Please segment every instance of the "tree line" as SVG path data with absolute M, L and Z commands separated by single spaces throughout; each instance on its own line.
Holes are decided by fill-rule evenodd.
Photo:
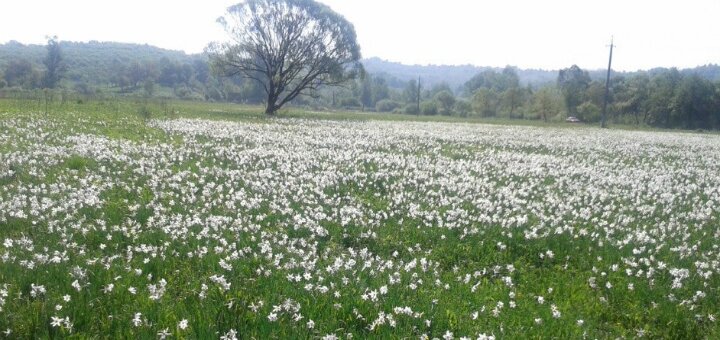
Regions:
M 299 95 L 291 101 L 293 105 L 310 107 L 314 109 L 343 109 L 429 115 L 450 115 L 468 117 L 496 117 L 512 119 L 537 119 L 556 122 L 572 115 L 589 124 L 600 121 L 604 97 L 605 85 L 598 72 L 586 71 L 574 65 L 554 73 L 553 78 L 543 74 L 544 83 L 531 82 L 522 77 L 527 73 L 514 67 L 499 69 L 484 68 L 457 87 L 433 79 L 433 84 L 422 77 L 406 80 L 408 74 L 367 73 L 339 87 L 320 88 L 311 95 Z M 264 104 L 265 94 L 257 83 L 241 77 L 221 77 L 212 71 L 206 55 L 186 55 L 181 52 L 163 50 L 148 46 L 111 43 L 80 43 L 62 42 L 52 36 L 46 46 L 26 46 L 15 42 L 0 46 L 0 90 L 16 89 L 60 88 L 91 96 L 102 92 L 116 95 L 149 96 L 257 104 Z M 708 65 L 689 70 L 659 69 L 629 73 L 614 72 L 611 79 L 608 116 L 610 123 L 637 124 L 669 128 L 702 129 L 720 129 L 720 66 Z M 377 69 L 378 60 L 373 60 Z
M 574 65 L 558 71 L 555 82 L 539 86 L 522 85 L 514 67 L 507 67 L 501 71 L 489 70 L 478 73 L 460 87 L 454 90 L 442 83 L 425 89 L 415 80 L 408 81 L 403 89 L 388 88 L 384 79 L 370 76 L 354 83 L 349 89 L 342 92 L 343 97 L 338 100 L 334 94 L 333 102 L 345 107 L 367 109 L 383 112 L 430 115 L 452 115 L 466 117 L 497 117 L 513 119 L 538 119 L 546 121 L 559 121 L 571 116 L 588 123 L 600 122 L 605 98 L 605 81 L 592 79 L 589 72 Z M 668 128 L 701 129 L 720 129 L 720 82 L 713 82 L 698 73 L 688 73 L 672 68 L 633 73 L 629 75 L 614 74 L 611 78 L 607 112 L 611 123 L 645 125 Z
M 47 88 L 56 88 L 77 93 L 86 96 L 138 96 L 255 103 L 262 103 L 262 97 L 257 94 L 257 88 L 246 80 L 217 77 L 210 69 L 207 56 L 202 54 L 188 55 L 182 52 L 166 50 L 154 46 L 107 42 L 96 42 L 80 43 L 61 41 L 54 37 L 49 39 L 47 45 L 24 45 L 15 41 L 0 45 L 0 89 L 6 91 L 26 91 Z M 54 51 L 54 66 L 48 67 L 50 48 Z M 55 80 L 46 82 L 50 78 Z

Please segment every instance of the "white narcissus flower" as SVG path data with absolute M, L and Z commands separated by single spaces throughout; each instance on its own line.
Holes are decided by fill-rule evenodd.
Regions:
M 51 326 L 54 327 L 60 327 L 63 325 L 64 319 L 65 318 L 63 318 L 52 316 L 51 319 Z
M 14 296 L 44 303 L 56 312 L 85 308 L 70 303 L 72 290 L 96 308 L 108 300 L 95 294 L 163 301 L 184 282 L 169 283 L 152 279 L 159 274 L 152 268 L 175 260 L 206 264 L 207 277 L 188 283 L 203 303 L 220 300 L 230 309 L 247 308 L 273 322 L 283 317 L 313 329 L 310 312 L 291 302 L 265 309 L 261 303 L 234 298 L 248 281 L 229 274 L 246 270 L 250 281 L 273 275 L 285 278 L 288 286 L 304 288 L 298 301 L 313 301 L 323 294 L 333 294 L 332 307 L 341 311 L 353 297 L 366 307 L 391 311 L 376 327 L 404 329 L 410 317 L 422 321 L 449 307 L 443 298 L 461 292 L 484 295 L 488 282 L 497 282 L 511 290 L 505 303 L 510 310 L 534 298 L 536 306 L 548 303 L 553 316 L 539 312 L 548 323 L 562 317 L 553 287 L 524 292 L 523 274 L 511 264 L 499 263 L 487 268 L 470 268 L 459 263 L 437 263 L 438 248 L 432 243 L 409 244 L 377 252 L 366 246 L 411 231 L 464 244 L 481 238 L 484 246 L 512 255 L 518 250 L 518 242 L 530 241 L 545 245 L 529 254 L 543 269 L 570 271 L 580 261 L 593 268 L 586 278 L 589 288 L 627 294 L 639 290 L 675 291 L 647 305 L 669 304 L 696 311 L 698 320 L 716 321 L 714 316 L 700 307 L 708 302 L 717 266 L 718 247 L 706 242 L 719 236 L 703 227 L 717 222 L 720 180 L 715 164 L 720 164 L 720 137 L 713 135 L 563 129 L 451 123 L 314 121 L 292 119 L 257 123 L 177 119 L 148 121 L 141 131 L 160 129 L 162 137 L 144 136 L 140 142 L 102 136 L 94 121 L 63 122 L 62 117 L 20 119 L 4 116 L 0 120 L 0 142 L 12 150 L 0 156 L 0 183 L 20 169 L 23 175 L 0 187 L 0 222 L 16 218 L 57 236 L 45 239 L 26 233 L 5 235 L 0 250 L 0 262 L 38 279 L 27 288 L 10 281 L 11 290 L 0 286 L 0 313 L 15 314 Z M 158 332 L 157 321 L 114 311 L 116 321 Z M 123 207 L 122 219 L 109 223 L 108 216 L 88 218 L 85 211 L 103 211 L 109 204 Z M 493 315 L 504 321 L 503 304 L 461 313 L 465 319 Z M 436 292 L 431 305 L 419 310 L 416 301 L 396 300 L 413 290 L 418 294 Z M 326 249 L 317 242 L 339 233 L 349 246 Z M 59 287 L 41 274 L 64 266 L 68 268 Z M 628 254 L 620 262 L 598 256 L 605 250 Z M 55 316 L 49 320 L 51 327 L 69 328 L 70 319 Z M 622 293 L 612 284 L 621 276 L 632 281 Z M 363 310 L 351 316 L 364 324 L 372 324 Z M 77 159 L 89 161 L 80 171 L 69 166 Z M 266 302 L 286 299 L 267 291 Z M 224 329 L 217 336 L 237 337 L 233 330 Z M 557 237 L 568 243 L 568 248 L 553 246 Z M 175 330 L 190 326 L 186 320 L 179 320 Z M 597 295 L 600 302 L 608 303 L 608 296 Z M 399 225 L 406 232 L 387 231 Z M 71 283 L 69 291 L 55 289 Z M 115 277 L 109 283 L 98 279 Z M 547 298 L 534 295 L 546 291 Z
M 178 328 L 182 330 L 185 330 L 188 326 L 188 320 L 186 319 L 182 319 L 178 324 Z

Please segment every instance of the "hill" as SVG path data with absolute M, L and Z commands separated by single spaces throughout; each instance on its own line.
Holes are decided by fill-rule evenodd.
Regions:
M 177 85 L 182 85 L 199 94 L 207 94 L 214 91 L 208 87 L 218 82 L 209 73 L 205 56 L 201 54 L 187 54 L 181 51 L 169 50 L 147 45 L 111 42 L 72 42 L 64 41 L 60 43 L 67 66 L 67 72 L 64 82 L 65 87 L 73 88 L 79 84 L 93 87 L 112 86 L 126 89 L 139 88 L 137 81 L 133 81 L 133 72 L 137 74 L 135 78 L 145 76 L 150 72 L 162 87 L 177 89 Z M 420 77 L 426 88 L 445 83 L 452 89 L 457 90 L 476 74 L 488 70 L 501 71 L 501 68 L 486 67 L 470 65 L 407 65 L 374 57 L 363 60 L 366 70 L 374 76 L 384 78 L 389 88 L 402 89 L 409 81 Z M 37 72 L 43 69 L 42 61 L 46 52 L 45 45 L 27 45 L 14 41 L 0 45 L 0 74 L 12 60 L 30 61 Z M 515 68 L 521 85 L 531 85 L 535 87 L 556 83 L 558 70 L 527 69 Z M 682 70 L 682 74 L 695 74 L 712 81 L 720 81 L 720 66 L 712 64 L 689 69 Z M 604 80 L 605 70 L 589 70 L 592 79 Z M 662 72 L 666 69 L 648 70 L 649 74 Z M 619 72 L 614 74 L 629 76 L 636 73 Z
M 177 63 L 191 63 L 202 56 L 196 55 L 189 55 L 181 51 L 168 50 L 148 45 L 96 41 L 86 42 L 73 42 L 61 41 L 60 45 L 67 68 L 66 79 L 75 82 L 85 82 L 95 85 L 108 84 L 120 66 L 128 66 L 135 62 L 141 63 L 150 62 L 158 63 L 164 60 Z M 44 45 L 27 45 L 14 41 L 0 45 L 0 69 L 4 69 L 11 60 L 26 60 L 40 67 L 47 50 Z
M 445 83 L 455 90 L 460 87 L 466 82 L 475 75 L 484 71 L 491 70 L 501 72 L 502 68 L 485 67 L 470 65 L 408 65 L 396 62 L 387 61 L 376 57 L 365 59 L 363 63 L 367 71 L 371 74 L 393 78 L 400 82 L 404 83 L 413 79 L 421 78 L 422 82 L 430 86 Z M 554 70 L 520 69 L 516 69 L 518 75 L 522 84 L 540 85 L 555 82 L 557 78 L 558 71 Z M 388 85 L 395 85 L 391 80 Z

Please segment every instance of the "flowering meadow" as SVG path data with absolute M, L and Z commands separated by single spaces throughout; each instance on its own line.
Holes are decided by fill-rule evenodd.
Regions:
M 230 122 L 181 118 L 144 121 L 132 115 L 91 116 L 70 112 L 59 115 L 0 113 L 0 338 L 72 337 L 226 339 L 241 338 L 436 338 L 440 339 L 573 338 L 720 338 L 720 135 L 622 131 L 589 128 L 500 126 L 463 123 L 265 119 Z

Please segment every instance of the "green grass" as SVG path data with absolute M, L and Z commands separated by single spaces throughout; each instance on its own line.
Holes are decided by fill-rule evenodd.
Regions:
M 236 121 L 266 122 L 278 118 L 288 118 L 351 121 L 392 121 L 470 123 L 518 126 L 564 128 L 574 129 L 581 128 L 599 128 L 600 124 L 581 123 L 575 124 L 565 123 L 561 117 L 547 122 L 537 119 L 513 119 L 505 117 L 485 117 L 471 116 L 467 117 L 435 115 L 413 115 L 389 113 L 364 112 L 343 110 L 335 111 L 321 111 L 290 107 L 282 108 L 276 116 L 270 117 L 264 114 L 264 106 L 249 105 L 154 98 L 150 99 L 113 97 L 102 99 L 84 99 L 71 96 L 65 102 L 55 99 L 46 107 L 43 99 L 32 100 L 24 99 L 0 98 L 0 114 L 36 112 L 35 116 L 64 115 L 70 111 L 91 117 L 102 117 L 111 121 L 115 118 L 131 115 L 141 117 L 140 111 L 145 107 L 149 112 L 150 118 L 159 119 L 185 118 Z M 609 125 L 610 129 L 637 131 L 661 132 L 666 130 L 642 124 L 627 124 L 610 121 Z M 705 134 L 716 135 L 717 131 L 704 131 Z M 697 133 L 696 129 L 684 132 Z
M 12 137 L 0 139 L 1 160 L 11 161 L 10 153 L 27 155 L 31 161 L 9 163 L 12 176 L 0 171 L 0 201 L 9 202 L 19 197 L 24 207 L 43 206 L 42 198 L 68 204 L 73 200 L 81 202 L 42 216 L 24 208 L 25 216 L 9 216 L 9 212 L 0 212 L 0 243 L 12 238 L 14 246 L 0 246 L 0 286 L 8 295 L 0 304 L 0 330 L 11 329 L 10 338 L 154 338 L 164 329 L 177 338 L 217 338 L 234 328 L 241 338 L 316 338 L 329 334 L 359 338 L 393 338 L 442 337 L 447 331 L 471 337 L 483 333 L 503 338 L 633 338 L 642 333 L 652 338 L 697 339 L 720 337 L 720 327 L 706 318 L 720 305 L 717 273 L 706 280 L 693 276 L 681 290 L 669 289 L 672 279 L 662 272 L 651 283 L 624 275 L 625 261 L 637 259 L 633 249 L 644 245 L 617 246 L 627 235 L 621 231 L 601 243 L 596 236 L 563 232 L 528 240 L 522 233 L 537 225 L 541 218 L 528 212 L 527 221 L 513 229 L 496 222 L 475 221 L 454 229 L 443 227 L 438 220 L 412 214 L 409 206 L 395 206 L 391 198 L 398 186 L 429 216 L 441 216 L 444 224 L 453 208 L 461 207 L 473 217 L 488 213 L 476 203 L 485 199 L 500 203 L 514 184 L 530 184 L 535 197 L 526 199 L 533 203 L 574 190 L 561 185 L 562 178 L 522 176 L 508 172 L 502 164 L 490 164 L 467 176 L 487 179 L 487 192 L 449 204 L 441 199 L 463 195 L 446 189 L 439 180 L 461 178 L 467 174 L 432 174 L 412 185 L 379 162 L 352 158 L 338 170 L 350 178 L 304 194 L 282 191 L 295 177 L 273 178 L 262 184 L 275 187 L 252 186 L 249 177 L 256 179 L 263 161 L 276 177 L 284 159 L 269 159 L 264 154 L 241 161 L 216 152 L 217 147 L 231 145 L 248 152 L 258 145 L 237 143 L 233 140 L 169 133 L 149 123 L 148 119 L 194 118 L 255 124 L 293 124 L 288 118 L 305 120 L 470 123 L 558 128 L 582 134 L 586 126 L 536 121 L 344 112 L 313 112 L 290 108 L 269 119 L 259 107 L 217 103 L 130 100 L 70 101 L 47 106 L 37 101 L 0 99 L 0 133 Z M 554 155 L 552 148 L 541 145 L 496 145 L 491 141 L 470 145 L 442 140 L 415 148 L 415 154 L 403 154 L 389 148 L 377 152 L 439 165 L 510 151 L 530 157 Z M 701 254 L 714 255 L 709 237 L 718 229 L 709 220 L 686 238 L 678 239 L 651 254 L 680 268 L 693 268 L 695 261 L 712 261 L 696 255 L 680 259 L 669 247 L 699 243 Z M 629 217 L 618 207 L 608 218 L 595 211 L 585 224 L 565 215 L 570 230 L 586 228 L 601 235 L 606 231 L 595 222 Z M 374 214 L 387 214 L 379 228 L 367 215 L 346 222 L 332 214 L 349 205 Z M 423 316 L 394 315 L 395 327 L 369 328 L 380 312 L 391 314 L 394 308 L 407 306 Z M 300 303 L 303 320 L 292 321 L 294 312 L 280 312 L 276 322 L 268 318 L 273 308 L 287 301 Z M 318 224 L 328 232 L 319 237 L 297 218 L 323 213 L 331 217 Z M 698 290 L 708 294 L 692 310 L 667 299 L 670 293 L 688 300 Z M 315 260 L 312 278 L 290 283 L 288 276 L 305 272 L 297 263 Z M 360 259 L 359 252 L 370 254 L 352 267 L 328 272 L 336 259 Z M 152 299 L 147 288 L 164 278 L 168 285 L 159 300 Z M 618 157 L 626 167 L 637 165 L 629 156 L 602 154 L 597 162 Z M 385 285 L 389 290 L 377 301 L 360 297 Z M 69 317 L 73 328 L 50 326 L 53 316 Z M 211 204 L 237 194 L 246 206 Z M 226 292 L 208 278 L 221 273 L 231 286 Z M 417 188 L 424 183 L 443 197 L 427 198 Z M 661 222 L 637 214 L 633 227 Z M 93 144 L 76 146 L 71 138 L 91 136 Z M 329 287 L 329 294 L 306 290 L 306 285 Z M 680 203 L 672 213 L 692 212 L 694 207 Z M 98 157 L 106 147 L 123 158 Z M 163 159 L 161 168 L 152 166 L 166 155 L 182 155 L 183 159 Z M 33 284 L 45 287 L 47 293 L 31 296 Z M 233 170 L 237 178 L 215 173 L 216 169 Z M 554 319 L 550 305 L 562 310 L 562 317 Z M 142 313 L 142 324 L 133 326 L 134 313 Z M 286 209 L 273 208 L 274 203 L 287 199 Z M 491 314 L 500 301 L 504 306 L 497 317 Z M 189 329 L 180 330 L 178 322 L 189 319 Z M 265 191 L 270 192 L 259 202 L 248 202 Z M 387 283 L 397 271 L 401 284 Z M 590 287 L 589 277 L 596 278 L 600 287 Z M 624 264 L 619 271 L 609 270 L 611 264 Z M 203 284 L 209 286 L 204 298 L 199 296 Z M 552 249 L 553 259 L 539 258 Z M 305 326 L 309 319 L 315 321 L 315 329 Z M 619 202 L 632 209 L 630 198 Z M 681 160 L 669 158 L 662 162 L 675 164 Z M 585 207 L 591 203 L 561 202 Z M 221 268 L 227 259 L 233 270 Z M 417 267 L 403 271 L 414 260 Z M 83 288 L 72 287 L 76 279 Z M 603 287 L 611 281 L 615 289 Z

